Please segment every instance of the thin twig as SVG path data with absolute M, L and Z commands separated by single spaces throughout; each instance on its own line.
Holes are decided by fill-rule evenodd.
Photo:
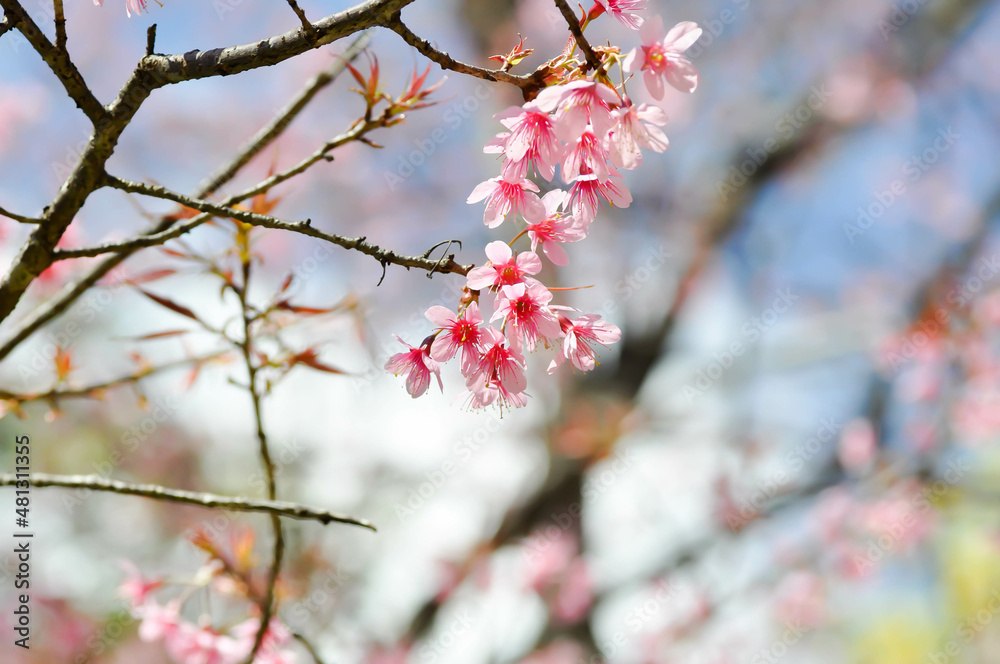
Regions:
M 105 117 L 106 111 L 89 88 L 77 68 L 65 53 L 53 45 L 17 0 L 0 0 L 5 13 L 5 20 L 13 27 L 17 28 L 39 54 L 63 85 L 68 95 L 87 116 L 95 125 Z
M 145 54 L 147 56 L 153 55 L 155 51 L 155 47 L 157 24 L 153 23 L 147 29 L 147 40 Z
M 316 94 L 336 79 L 350 61 L 354 60 L 370 43 L 371 33 L 367 31 L 359 35 L 328 69 L 317 74 L 307 82 L 300 92 L 275 116 L 271 122 L 263 127 L 247 141 L 246 146 L 223 166 L 217 170 L 199 186 L 196 197 L 200 198 L 217 190 L 228 181 L 266 146 L 273 142 L 314 98 Z
M 579 20 L 570 6 L 565 0 L 554 0 L 555 4 L 567 22 L 569 28 L 581 50 L 583 52 L 590 67 L 596 71 L 600 69 L 601 65 L 601 61 L 594 51 L 588 40 L 583 33 Z
M 315 36 L 316 34 L 316 29 L 308 19 L 303 11 L 295 0 L 286 0 L 288 4 L 299 19 L 303 27 L 303 29 Z
M 225 350 L 201 356 L 168 362 L 157 366 L 144 369 L 137 373 L 124 376 L 79 388 L 57 388 L 44 392 L 29 394 L 19 394 L 0 389 L 0 399 L 26 403 L 34 401 L 48 401 L 53 402 L 63 399 L 86 398 L 93 398 L 96 393 L 137 382 L 153 374 L 192 364 L 196 364 L 213 360 L 231 351 Z
M 93 285 L 123 262 L 132 253 L 140 247 L 134 249 L 125 250 L 106 257 L 76 281 L 65 285 L 59 292 L 38 306 L 21 321 L 11 336 L 0 347 L 0 362 L 19 344 L 44 325 L 66 310 Z M 245 149 L 214 175 L 196 189 L 194 195 L 199 198 L 212 194 L 231 180 L 243 165 L 264 149 L 281 134 L 295 116 L 299 114 L 305 105 L 293 103 L 277 115 L 270 125 L 250 139 Z M 175 218 L 163 217 L 144 231 L 144 236 L 149 237 L 165 232 L 175 224 Z M 297 97 L 305 96 L 313 85 L 311 80 Z M 245 199 L 240 197 L 228 197 L 228 205 Z M 261 192 L 250 190 L 254 193 L 246 193 L 246 199 Z M 349 60 L 357 54 L 349 56 L 350 47 L 344 57 Z M 278 178 L 268 178 L 265 182 L 273 180 L 277 183 Z M 309 167 L 301 165 L 301 172 Z M 293 173 L 289 173 L 285 179 L 292 177 Z M 207 214 L 202 221 L 210 218 Z
M 67 52 L 66 45 L 67 41 L 66 26 L 66 22 L 63 4 L 63 0 L 53 0 L 54 20 L 56 36 L 55 48 L 59 51 L 65 54 Z
M 267 493 L 270 501 L 276 500 L 276 483 L 274 463 L 271 458 L 267 436 L 263 424 L 262 399 L 257 387 L 257 377 L 258 369 L 253 359 L 253 338 L 251 330 L 254 314 L 249 305 L 247 299 L 252 266 L 251 252 L 245 250 L 240 252 L 243 257 L 242 264 L 242 283 L 236 290 L 239 300 L 243 325 L 243 340 L 239 343 L 248 375 L 248 390 L 252 401 L 260 456 L 267 482 Z M 272 561 L 269 572 L 265 595 L 260 604 L 262 615 L 252 648 L 247 660 L 247 664 L 252 664 L 262 644 L 275 610 L 275 589 L 284 553 L 284 540 L 280 518 L 277 514 L 271 513 L 271 520 L 274 542 Z M 238 235 L 238 241 L 248 246 L 250 242 L 243 230 Z M 247 248 L 241 245 L 241 249 Z
M 402 22 L 400 14 L 396 12 L 382 25 L 395 32 L 408 44 L 415 48 L 422 54 L 445 69 L 472 76 L 489 81 L 507 83 L 517 86 L 526 92 L 541 87 L 542 83 L 539 72 L 528 75 L 515 75 L 500 69 L 487 69 L 461 62 L 453 58 L 449 54 L 434 47 L 431 43 L 415 34 Z
M 13 213 L 0 206 L 0 216 L 6 217 L 23 224 L 36 224 L 40 223 L 40 220 L 36 218 L 31 218 Z
M 173 201 L 190 208 L 219 217 L 228 217 L 251 225 L 299 233 L 326 241 L 349 250 L 355 250 L 373 257 L 384 265 L 395 264 L 409 269 L 414 268 L 435 272 L 467 275 L 474 265 L 463 265 L 456 262 L 452 254 L 435 261 L 421 256 L 401 255 L 368 242 L 366 237 L 346 237 L 321 231 L 313 227 L 309 220 L 302 222 L 293 222 L 188 197 L 155 185 L 131 182 L 108 175 L 105 180 L 108 185 L 125 191 Z M 60 250 L 54 253 L 60 258 L 92 256 L 107 252 L 106 246 L 86 249 Z M 115 250 L 142 246 L 146 240 L 142 237 L 115 245 Z
M 315 646 L 302 634 L 297 632 L 293 632 L 292 636 L 301 643 L 313 659 L 315 664 L 324 664 Z
M 28 484 L 35 488 L 55 487 L 88 490 L 138 496 L 171 502 L 188 504 L 211 509 L 225 509 L 235 511 L 272 514 L 300 520 L 314 520 L 326 525 L 334 522 L 360 526 L 375 531 L 375 527 L 368 521 L 286 501 L 257 500 L 248 498 L 223 496 L 215 494 L 171 489 L 157 485 L 128 483 L 123 481 L 107 479 L 99 476 L 59 475 L 32 473 L 27 478 Z M 13 486 L 23 479 L 14 474 L 0 474 L 0 486 Z

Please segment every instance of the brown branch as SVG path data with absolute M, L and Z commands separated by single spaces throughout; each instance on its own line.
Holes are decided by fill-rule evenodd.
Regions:
M 555 4 L 567 22 L 569 28 L 582 52 L 583 52 L 590 67 L 596 71 L 600 70 L 601 64 L 601 59 L 597 56 L 589 42 L 583 33 L 579 20 L 576 16 L 572 9 L 565 0 L 554 0 Z
M 63 4 L 63 0 L 53 0 L 54 21 L 56 36 L 55 48 L 64 54 L 67 53 L 66 45 L 67 41 L 66 26 L 66 22 Z
M 432 44 L 413 33 L 402 21 L 398 12 L 389 17 L 382 25 L 395 32 L 408 44 L 416 49 L 426 57 L 445 69 L 472 76 L 489 81 L 507 83 L 517 86 L 526 92 L 539 88 L 542 84 L 539 71 L 529 75 L 515 75 L 500 69 L 487 69 L 464 63 L 454 59 L 447 53 L 436 48 Z
M 31 218 L 13 213 L 0 206 L 0 216 L 6 217 L 23 224 L 36 224 L 40 223 L 40 220 L 36 218 Z
M 79 388 L 57 388 L 44 392 L 29 394 L 19 394 L 0 389 L 0 399 L 16 401 L 20 404 L 35 401 L 47 401 L 54 402 L 61 399 L 82 398 L 93 398 L 95 393 L 136 382 L 153 374 L 184 366 L 213 360 L 231 351 L 225 350 L 202 356 L 173 361 L 158 366 L 145 369 L 137 373 L 124 376 Z
M 310 22 L 303 11 L 299 6 L 296 0 L 286 0 L 289 6 L 299 19 L 304 29 L 309 32 L 315 35 L 315 29 Z
M 368 0 L 353 7 L 321 19 L 311 24 L 311 29 L 303 27 L 251 43 L 202 51 L 193 51 L 181 54 L 146 56 L 140 63 L 141 70 L 152 75 L 164 85 L 215 76 L 227 76 L 262 67 L 274 65 L 305 52 L 323 46 L 346 36 L 384 22 L 388 17 L 415 0 Z
M 268 441 L 263 423 L 262 398 L 257 389 L 257 379 L 258 369 L 253 360 L 253 338 L 251 330 L 254 315 L 248 303 L 247 298 L 252 267 L 252 260 L 249 251 L 241 251 L 242 259 L 242 283 L 236 290 L 239 300 L 243 325 L 243 340 L 239 343 L 248 375 L 248 390 L 252 401 L 261 463 L 264 469 L 267 482 L 267 493 L 270 501 L 276 500 L 276 487 L 275 468 L 270 453 Z M 284 540 L 280 518 L 277 514 L 271 513 L 271 522 L 274 539 L 274 549 L 264 597 L 260 602 L 261 618 L 252 649 L 247 660 L 247 664 L 252 664 L 261 646 L 275 610 L 275 589 L 284 553 Z M 250 244 L 245 232 L 241 230 L 238 239 L 242 246 Z
M 411 256 L 401 255 L 368 242 L 366 237 L 351 238 L 325 232 L 312 227 L 310 221 L 294 222 L 221 205 L 175 193 L 159 186 L 132 182 L 108 175 L 105 179 L 106 184 L 124 191 L 173 201 L 185 206 L 217 217 L 232 218 L 251 225 L 298 233 L 326 241 L 349 250 L 355 250 L 373 257 L 384 265 L 393 264 L 408 268 L 424 269 L 432 274 L 436 272 L 466 275 L 473 266 L 459 264 L 454 259 L 454 255 L 448 255 L 435 261 L 424 256 Z M 104 248 L 60 250 L 55 253 L 61 258 L 91 256 L 106 252 Z M 116 247 L 127 248 L 140 245 L 146 240 L 137 239 L 120 243 Z
M 265 126 L 250 138 L 243 149 L 225 165 L 217 170 L 204 182 L 199 186 L 198 198 L 215 191 L 228 181 L 267 145 L 274 141 L 314 98 L 318 93 L 336 79 L 350 61 L 354 60 L 370 43 L 370 32 L 366 31 L 356 38 L 328 69 L 317 74 L 307 82 L 301 91 Z
M 73 489 L 82 489 L 143 497 L 152 499 L 193 505 L 206 508 L 270 514 L 301 520 L 314 520 L 326 525 L 334 522 L 360 526 L 376 532 L 375 527 L 368 521 L 286 501 L 258 500 L 239 497 L 228 497 L 215 494 L 172 489 L 153 484 L 135 484 L 103 478 L 99 476 L 59 475 L 33 473 L 28 476 L 28 485 L 34 488 L 55 487 Z M 14 474 L 0 474 L 0 486 L 15 486 L 20 479 Z
M 63 85 L 68 95 L 93 123 L 98 124 L 105 116 L 107 112 L 91 91 L 78 70 L 63 50 L 53 45 L 17 0 L 0 0 L 0 4 L 5 12 L 5 22 L 19 30 L 38 53 Z
M 138 246 L 133 249 L 124 250 L 104 258 L 85 275 L 74 282 L 67 284 L 56 294 L 38 306 L 20 323 L 9 339 L 0 346 L 0 362 L 29 336 L 67 309 L 92 286 L 123 262 L 131 253 L 142 247 Z M 275 117 L 267 127 L 250 139 L 245 149 L 195 190 L 195 196 L 201 198 L 214 192 L 231 180 L 240 168 L 277 138 L 305 106 L 293 102 Z M 151 237 L 165 232 L 175 224 L 175 218 L 163 217 L 144 231 L 144 237 Z M 328 71 L 335 77 L 343 67 L 339 62 Z M 309 90 L 315 83 L 311 80 L 298 96 L 307 95 Z M 290 169 L 288 177 L 303 171 L 309 166 L 300 164 L 301 170 Z M 232 204 L 245 199 L 229 197 L 226 204 Z M 350 47 L 344 57 L 350 60 L 356 53 L 349 57 Z M 277 176 L 264 181 L 278 182 Z M 246 193 L 247 199 L 260 191 L 250 193 Z M 209 219 L 206 215 L 201 221 Z

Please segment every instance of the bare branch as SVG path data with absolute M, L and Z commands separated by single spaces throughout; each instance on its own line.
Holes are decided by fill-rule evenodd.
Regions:
M 600 69 L 601 65 L 601 61 L 594 51 L 588 40 L 583 33 L 579 20 L 566 0 L 554 0 L 555 4 L 567 22 L 569 28 L 582 52 L 583 52 L 590 67 L 596 71 Z
M 78 388 L 59 387 L 45 392 L 26 394 L 19 394 L 0 389 L 0 400 L 11 400 L 20 403 L 25 403 L 35 401 L 44 401 L 55 402 L 62 399 L 83 398 L 93 398 L 95 394 L 110 389 L 137 382 L 153 374 L 184 366 L 210 361 L 232 351 L 227 349 L 206 355 L 174 361 L 154 367 L 150 367 L 139 372 Z
M 394 31 L 408 44 L 414 47 L 422 54 L 445 69 L 490 81 L 508 83 L 516 86 L 527 92 L 542 87 L 539 71 L 529 75 L 515 75 L 500 69 L 487 69 L 464 63 L 454 59 L 448 53 L 436 49 L 432 44 L 413 33 L 402 21 L 398 11 L 381 25 Z
M 53 0 L 54 21 L 56 36 L 55 48 L 62 53 L 67 53 L 66 45 L 67 41 L 66 27 L 66 23 L 63 5 L 63 0 Z
M 0 0 L 5 13 L 5 22 L 19 30 L 43 59 L 63 85 L 68 95 L 93 123 L 97 124 L 106 114 L 105 109 L 90 90 L 80 73 L 66 54 L 53 45 L 17 0 Z
M 59 315 L 103 277 L 117 267 L 134 251 L 143 245 L 130 249 L 126 249 L 103 259 L 85 275 L 76 281 L 66 285 L 56 294 L 35 308 L 19 325 L 9 339 L 0 346 L 0 361 L 22 342 L 42 326 Z M 195 196 L 200 198 L 212 193 L 230 181 L 242 166 L 276 139 L 303 107 L 293 103 L 275 117 L 268 129 L 263 130 L 254 136 L 237 156 L 196 189 Z M 144 237 L 156 237 L 171 228 L 176 220 L 165 216 L 144 230 Z M 329 71 L 333 77 L 343 68 L 341 63 L 336 63 Z M 241 197 L 229 197 L 224 204 L 232 204 L 245 199 Z M 274 175 L 262 184 L 274 181 L 270 186 L 284 180 Z M 343 56 L 351 60 L 358 53 L 350 53 L 356 41 Z M 266 189 L 249 191 L 244 194 L 247 199 Z M 314 162 L 310 162 L 295 172 L 289 172 L 288 177 L 303 171 Z M 199 225 L 194 224 L 171 237 L 176 237 Z M 313 84 L 311 80 L 299 96 L 306 94 Z M 145 246 L 160 244 L 168 237 L 153 242 Z M 211 217 L 206 215 L 197 223 L 202 223 Z
M 370 43 L 371 33 L 367 31 L 357 37 L 328 69 L 319 73 L 309 80 L 303 88 L 274 118 L 269 124 L 263 127 L 247 141 L 246 145 L 233 159 L 216 171 L 200 185 L 195 196 L 200 198 L 216 190 L 234 177 L 236 173 L 264 148 L 276 139 L 315 96 L 319 92 L 333 82 L 346 67 L 347 63 L 355 59 Z
M 288 4 L 299 19 L 304 29 L 315 34 L 315 30 L 303 11 L 295 0 L 286 0 Z
M 87 476 L 54 475 L 39 473 L 31 473 L 27 480 L 30 487 L 37 488 L 56 487 L 72 489 L 80 489 L 138 496 L 164 501 L 194 505 L 206 508 L 271 514 L 301 520 L 314 520 L 326 525 L 334 522 L 360 526 L 376 532 L 376 527 L 366 520 L 338 514 L 313 507 L 285 501 L 257 500 L 239 497 L 230 497 L 213 494 L 172 489 L 150 484 L 134 484 L 93 475 Z M 14 474 L 0 474 L 0 486 L 14 486 L 23 479 Z
M 415 0 L 368 0 L 353 7 L 321 19 L 311 24 L 311 31 L 304 27 L 252 43 L 203 51 L 193 51 L 181 54 L 146 56 L 140 63 L 140 69 L 153 75 L 164 85 L 215 76 L 227 76 L 253 69 L 277 64 L 309 50 L 314 49 L 361 30 L 384 23 L 388 17 Z M 1 0 L 5 3 L 14 0 Z
M 237 209 L 182 195 L 159 186 L 131 182 L 107 175 L 105 181 L 110 186 L 129 192 L 173 201 L 190 208 L 219 217 L 229 217 L 251 225 L 299 233 L 326 241 L 350 250 L 355 250 L 373 257 L 384 265 L 393 264 L 408 268 L 422 269 L 431 272 L 467 274 L 474 265 L 463 265 L 456 262 L 452 254 L 437 260 L 432 260 L 424 256 L 405 256 L 369 243 L 365 237 L 350 238 L 329 233 L 313 228 L 308 220 L 304 222 L 294 222 Z M 61 258 L 92 256 L 109 251 L 106 247 L 58 251 L 54 254 Z M 115 245 L 115 250 L 141 246 L 148 240 L 143 237 Z M 187 223 L 193 224 L 194 218 Z
M 20 223 L 29 224 L 36 224 L 40 223 L 40 220 L 36 218 L 32 218 L 13 213 L 0 206 L 0 216 L 4 216 Z

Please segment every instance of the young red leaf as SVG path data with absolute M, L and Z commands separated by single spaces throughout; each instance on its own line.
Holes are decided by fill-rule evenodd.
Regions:
M 137 288 L 138 291 L 153 301 L 170 310 L 190 318 L 196 321 L 201 322 L 199 318 L 195 315 L 193 311 L 164 297 L 155 294 L 147 291 L 141 288 Z

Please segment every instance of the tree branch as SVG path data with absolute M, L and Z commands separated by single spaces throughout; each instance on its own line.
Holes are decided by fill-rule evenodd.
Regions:
M 40 223 L 40 220 L 36 218 L 31 218 L 13 213 L 0 206 L 0 215 L 11 219 L 20 223 L 29 224 L 36 224 Z
M 287 3 L 299 19 L 304 29 L 315 34 L 315 30 L 303 11 L 295 0 L 286 0 Z
M 590 67 L 596 71 L 600 70 L 601 64 L 601 60 L 596 54 L 583 32 L 578 19 L 572 9 L 565 0 L 554 0 L 556 6 L 562 14 L 565 19 L 572 34 L 585 56 L 586 60 Z
M 303 88 L 273 119 L 269 124 L 263 127 L 248 140 L 244 148 L 226 164 L 217 170 L 199 186 L 196 197 L 201 198 L 214 191 L 233 178 L 235 174 L 265 147 L 276 139 L 315 96 L 337 78 L 349 62 L 355 59 L 370 43 L 371 33 L 367 31 L 357 37 L 328 69 L 317 74 L 307 82 Z
M 10 26 L 18 29 L 39 54 L 63 85 L 68 95 L 93 123 L 98 124 L 105 116 L 107 112 L 91 91 L 78 70 L 66 54 L 51 43 L 39 27 L 35 23 L 17 0 L 0 0 L 5 13 L 5 20 Z
M 429 42 L 416 35 L 402 22 L 400 12 L 395 12 L 381 25 L 395 32 L 408 44 L 416 49 L 426 57 L 445 69 L 472 76 L 489 81 L 506 83 L 514 85 L 520 88 L 527 93 L 543 86 L 540 73 L 537 71 L 529 75 L 514 75 L 499 69 L 487 69 L 464 63 L 454 59 L 447 53 L 436 48 Z
M 55 48 L 63 54 L 67 53 L 66 45 L 67 41 L 66 27 L 66 23 L 63 4 L 63 0 L 53 0 L 54 21 L 56 37 Z
M 37 307 L 22 321 L 9 339 L 0 346 L 0 362 L 22 342 L 41 327 L 62 313 L 91 287 L 120 264 L 140 246 L 133 249 L 126 249 L 103 259 L 85 275 L 76 281 L 66 285 L 56 294 Z M 250 139 L 245 149 L 195 190 L 195 196 L 201 198 L 214 192 L 231 180 L 240 169 L 279 136 L 304 106 L 293 103 L 275 117 L 271 124 Z M 175 224 L 176 219 L 165 216 L 144 231 L 144 237 L 152 237 L 165 232 Z M 328 71 L 334 78 L 344 66 L 336 62 Z M 355 41 L 343 57 L 349 60 L 356 56 L 351 50 L 359 41 Z M 308 94 L 312 81 L 300 92 L 299 97 Z M 229 197 L 226 204 L 232 204 L 244 199 Z M 247 198 L 257 194 L 258 192 L 246 193 Z M 166 240 L 161 240 L 146 246 L 158 244 Z M 272 180 L 280 181 L 273 177 L 264 182 Z M 206 216 L 200 221 L 205 221 L 210 217 Z M 302 166 L 300 172 L 309 166 Z M 191 229 L 184 229 L 179 235 Z
M 251 225 L 299 233 L 326 241 L 349 250 L 355 250 L 373 257 L 384 265 L 393 264 L 404 267 L 422 269 L 432 273 L 454 273 L 466 276 L 473 266 L 456 263 L 452 254 L 435 261 L 424 256 L 409 256 L 401 255 L 368 242 L 366 237 L 349 238 L 325 232 L 312 227 L 309 221 L 294 222 L 224 206 L 178 194 L 159 186 L 131 182 L 109 175 L 104 178 L 106 184 L 124 191 L 173 201 L 185 206 L 217 217 L 232 218 Z M 92 256 L 107 252 L 106 246 L 88 249 L 58 250 L 54 254 L 61 258 Z M 143 237 L 117 244 L 115 250 L 140 246 L 147 241 Z M 187 223 L 193 224 L 193 219 Z
M 272 514 L 300 520 L 314 520 L 326 525 L 334 522 L 360 526 L 376 532 L 375 527 L 368 521 L 286 501 L 257 500 L 239 497 L 230 497 L 213 494 L 172 489 L 150 484 L 135 484 L 93 476 L 75 476 L 32 473 L 28 478 L 28 484 L 34 488 L 58 487 L 72 489 L 83 489 L 143 497 L 159 500 L 193 505 L 206 508 Z M 15 474 L 0 474 L 0 486 L 15 486 L 19 480 Z
M 256 68 L 274 65 L 300 54 L 364 29 L 381 24 L 391 15 L 415 0 L 368 0 L 353 7 L 321 19 L 311 24 L 311 30 L 303 27 L 256 42 L 205 51 L 192 51 L 182 54 L 145 56 L 139 64 L 142 70 L 153 75 L 165 85 L 209 77 L 233 75 Z M 0 0 L 5 3 L 13 0 Z

